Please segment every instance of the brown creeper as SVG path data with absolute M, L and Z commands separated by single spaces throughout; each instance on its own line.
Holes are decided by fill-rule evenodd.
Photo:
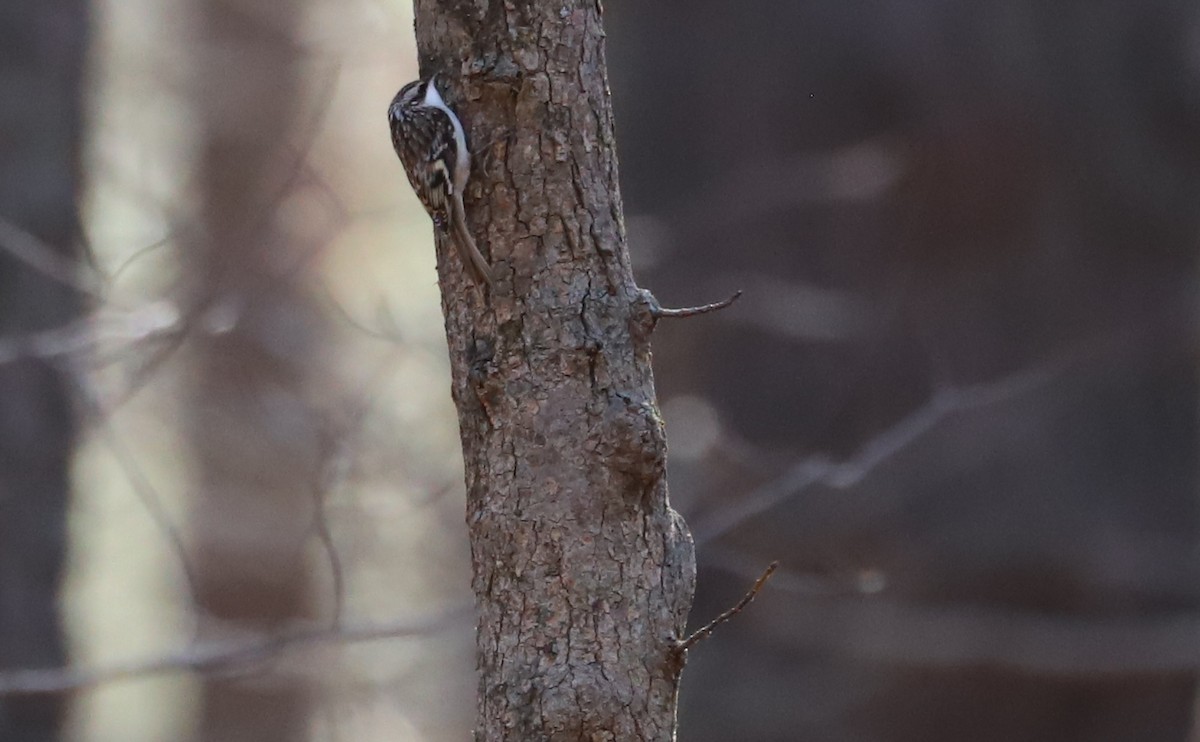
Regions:
M 476 283 L 493 284 L 491 268 L 478 249 L 467 227 L 462 196 L 470 171 L 470 155 L 460 121 L 444 102 L 432 80 L 417 80 L 406 85 L 399 91 L 389 106 L 388 115 L 393 146 L 405 169 L 409 182 L 432 219 L 438 235 L 449 236 L 469 274 Z

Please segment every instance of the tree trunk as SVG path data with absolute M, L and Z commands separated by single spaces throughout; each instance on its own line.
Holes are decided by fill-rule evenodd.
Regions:
M 694 553 L 686 525 L 669 506 L 665 476 L 666 440 L 654 393 L 648 338 L 655 322 L 650 297 L 634 285 L 627 256 L 599 4 L 538 0 L 477 5 L 416 0 L 416 29 L 423 76 L 435 75 L 462 119 L 476 157 L 466 200 L 473 233 L 496 267 L 497 287 L 485 293 L 470 284 L 456 256 L 439 247 L 439 270 L 468 486 L 468 517 L 478 609 L 477 657 L 479 673 L 477 740 L 664 740 L 673 738 L 681 662 L 673 641 L 683 632 L 694 589 Z
M 202 632 L 209 637 L 222 630 L 266 634 L 312 615 L 311 577 L 304 559 L 314 520 L 314 496 L 320 459 L 319 423 L 310 399 L 320 325 L 303 280 L 314 249 L 308 234 L 289 228 L 277 206 L 290 194 L 301 148 L 289 149 L 302 115 L 304 50 L 296 37 L 304 1 L 228 3 L 223 0 L 196 0 L 198 27 L 196 116 L 200 139 L 199 189 L 201 230 L 186 252 L 198 319 L 188 371 L 187 427 L 197 466 L 192 523 Z M 198 740 L 294 741 L 307 735 L 311 688 L 306 677 L 279 667 L 249 676 L 203 675 Z
M 57 667 L 66 660 L 58 598 L 65 546 L 70 467 L 78 427 L 72 409 L 68 370 L 31 355 L 0 365 L 0 670 Z M 81 190 L 79 160 L 83 126 L 82 83 L 88 32 L 87 3 L 77 0 L 8 0 L 0 5 L 0 85 L 5 91 L 4 115 L 0 117 L 0 219 L 33 235 L 60 260 L 77 257 L 79 237 L 76 204 Z M 16 258 L 6 237 L 0 241 L 0 337 L 7 341 L 70 324 L 79 315 L 80 301 L 67 276 L 54 277 Z M 58 738 L 64 707 L 62 696 L 19 696 L 0 700 L 0 739 L 15 742 L 47 742 Z

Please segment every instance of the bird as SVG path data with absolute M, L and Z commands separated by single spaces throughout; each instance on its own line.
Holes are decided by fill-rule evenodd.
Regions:
M 415 80 L 402 87 L 389 105 L 388 116 L 393 147 L 404 168 L 411 186 L 433 221 L 436 234 L 449 237 L 456 247 L 467 273 L 477 285 L 494 286 L 492 268 L 477 247 L 466 222 L 463 200 L 463 192 L 470 174 L 471 156 L 460 120 L 447 105 L 432 78 Z

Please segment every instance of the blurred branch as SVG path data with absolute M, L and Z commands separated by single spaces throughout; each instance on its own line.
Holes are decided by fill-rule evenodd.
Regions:
M 406 341 L 386 301 L 381 301 L 377 308 L 376 315 L 381 327 L 377 328 L 368 325 L 354 316 L 337 297 L 329 285 L 323 281 L 318 281 L 321 289 L 318 296 L 327 303 L 335 315 L 349 327 L 367 337 L 372 339 L 385 341 L 397 345 L 403 345 Z
M 1098 619 L 1080 616 L 1049 616 L 990 608 L 925 607 L 871 598 L 820 605 L 807 598 L 794 600 L 789 608 L 768 618 L 759 626 L 778 641 L 814 643 L 827 651 L 832 649 L 875 660 L 927 667 L 991 666 L 1027 674 L 1094 678 L 1101 675 L 1116 676 L 1172 672 L 1194 672 L 1200 668 L 1200 615 L 1164 617 L 1134 616 L 1124 619 Z
M 352 404 L 341 421 L 325 420 L 318 432 L 318 464 L 316 480 L 313 485 L 313 520 L 312 527 L 325 554 L 331 575 L 334 606 L 330 623 L 332 627 L 340 626 L 345 599 L 345 571 L 329 523 L 327 508 L 328 500 L 348 479 L 353 468 L 366 419 L 373 412 L 376 399 L 373 382 L 363 384 L 363 392 Z M 383 373 L 387 365 L 382 362 L 374 377 Z
M 262 237 L 270 229 L 287 197 L 302 184 L 312 185 L 336 203 L 343 215 L 344 209 L 325 180 L 316 175 L 308 160 L 332 101 L 334 90 L 341 73 L 341 64 L 331 66 L 326 78 L 315 86 L 319 91 L 314 98 L 320 103 L 299 125 L 288 128 L 287 133 L 300 132 L 295 138 L 299 143 L 295 148 L 279 147 L 291 156 L 283 167 L 283 175 L 273 188 L 264 188 L 267 194 L 257 208 L 247 208 L 246 212 L 253 215 L 244 227 L 246 240 L 261 249 Z M 130 374 L 130 380 L 120 398 L 109 402 L 111 411 L 121 407 L 147 384 L 155 371 L 181 348 L 194 329 L 206 327 L 206 320 L 215 308 L 219 311 L 226 296 L 228 279 L 237 275 L 234 264 L 223 266 L 201 282 L 200 291 L 190 299 L 177 323 L 177 330 Z M 289 254 L 290 262 L 279 273 L 280 279 L 297 275 L 316 258 L 326 243 L 314 239 L 312 246 Z M 174 234 L 138 249 L 118 268 L 117 275 L 126 270 L 130 264 L 170 241 L 188 234 L 189 230 L 177 229 Z M 247 254 L 244 258 L 248 262 L 252 256 Z
M 65 257 L 49 245 L 0 215 L 0 250 L 7 253 L 34 270 L 55 281 L 98 299 L 105 300 L 105 283 L 102 276 L 85 263 Z
M 351 446 L 330 430 L 322 430 L 319 434 L 320 459 L 318 479 L 313 488 L 313 519 L 312 526 L 330 569 L 333 593 L 333 609 L 330 624 L 335 627 L 340 624 L 344 606 L 345 582 L 343 565 L 330 527 L 326 506 L 329 497 L 347 477 L 352 461 Z
M 51 359 L 76 354 L 90 349 L 95 344 L 87 319 L 73 322 L 65 326 L 23 335 L 16 335 L 0 338 L 0 365 L 11 363 L 28 358 Z
M 94 350 L 108 342 L 119 342 L 122 351 L 136 343 L 156 339 L 176 333 L 180 330 L 179 318 L 173 307 L 161 302 L 154 302 L 113 317 L 96 314 L 79 319 L 64 326 L 27 334 L 0 337 L 0 366 L 27 358 L 53 359 L 79 355 Z
M 782 569 L 773 584 L 775 610 L 757 613 L 755 629 L 764 635 L 763 641 L 773 646 L 803 647 L 826 652 L 839 652 L 869 660 L 929 668 L 988 666 L 1025 674 L 1059 677 L 1123 676 L 1200 670 L 1200 614 L 1177 614 L 1169 616 L 1132 615 L 1125 618 L 1094 618 L 1084 615 L 1050 615 L 991 607 L 926 606 L 868 596 L 819 596 L 811 588 L 811 581 Z M 725 566 L 743 577 L 754 574 L 749 556 L 737 567 Z
M 430 616 L 379 623 L 363 623 L 336 627 L 301 627 L 249 641 L 199 643 L 188 649 L 152 658 L 131 661 L 91 670 L 52 669 L 19 671 L 0 673 L 0 696 L 69 693 L 117 682 L 176 672 L 222 672 L 247 671 L 253 666 L 277 659 L 288 652 L 319 644 L 351 644 L 378 640 L 429 635 L 447 629 L 471 614 L 471 605 L 464 604 Z
M 115 284 L 123 276 L 126 271 L 136 264 L 143 258 L 169 245 L 180 237 L 179 231 L 173 230 L 166 235 L 155 241 L 138 248 L 113 270 L 109 280 Z
M 864 569 L 852 574 L 831 574 L 809 570 L 779 570 L 773 575 L 772 586 L 793 593 L 820 596 L 847 596 L 878 592 L 886 583 L 886 576 L 876 570 Z M 751 553 L 717 544 L 711 544 L 703 552 L 703 559 L 699 560 L 699 567 L 716 569 L 748 579 L 759 569 L 762 559 Z
M 188 597 L 194 609 L 198 604 L 199 596 L 199 583 L 190 563 L 182 534 L 172 521 L 161 496 L 140 466 L 132 452 L 113 428 L 111 411 L 105 408 L 95 389 L 85 380 L 78 383 L 81 398 L 105 443 L 125 475 L 136 496 L 154 523 L 162 533 L 170 550 L 174 554 L 188 589 Z
M 926 403 L 868 442 L 849 460 L 837 464 L 821 456 L 810 457 L 794 465 L 777 478 L 761 486 L 740 500 L 705 517 L 698 518 L 692 535 L 698 546 L 727 533 L 737 526 L 817 485 L 842 490 L 849 489 L 866 478 L 879 466 L 909 447 L 943 420 L 957 413 L 989 406 L 1011 400 L 1044 386 L 1057 378 L 1078 353 L 1068 353 L 1044 364 L 994 382 L 958 387 L 944 387 L 935 391 Z

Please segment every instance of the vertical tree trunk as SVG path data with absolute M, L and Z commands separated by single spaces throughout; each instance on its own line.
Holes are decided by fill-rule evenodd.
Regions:
M 304 1 L 231 3 L 224 0 L 195 0 L 198 29 L 196 116 L 200 133 L 199 186 L 201 229 L 186 258 L 200 312 L 189 370 L 187 423 L 198 469 L 193 504 L 193 529 L 202 629 L 265 633 L 310 614 L 310 584 L 304 556 L 313 521 L 313 497 L 318 461 L 318 423 L 308 397 L 318 333 L 317 315 L 303 284 L 306 262 L 315 246 L 287 228 L 278 209 L 297 166 L 291 139 L 301 116 L 303 51 L 296 36 Z M 302 676 L 270 670 L 247 677 L 204 675 L 198 737 L 204 740 L 294 741 L 306 735 L 310 690 Z
M 45 359 L 29 357 L 0 365 L 0 669 L 58 667 L 66 659 L 57 599 L 65 545 L 70 463 L 77 432 L 67 371 Z M 0 5 L 0 85 L 4 90 L 4 115 L 0 117 L 0 218 L 33 234 L 49 249 L 66 259 L 77 256 L 79 238 L 76 205 L 81 190 L 79 154 L 83 128 L 82 79 L 88 32 L 87 3 L 80 0 L 8 0 Z M 78 316 L 80 301 L 73 288 L 15 258 L 8 244 L 0 244 L 0 337 L 7 340 L 66 325 Z M 0 698 L 0 738 L 8 742 L 46 742 L 57 739 L 64 708 L 61 696 Z
M 469 284 L 456 257 L 439 250 L 439 271 L 467 475 L 469 524 L 479 616 L 477 654 L 480 675 L 478 740 L 672 739 L 681 664 L 672 642 L 684 629 L 694 587 L 694 554 L 687 528 L 668 503 L 665 475 L 666 438 L 656 405 L 648 344 L 654 320 L 649 299 L 633 282 L 626 250 L 599 3 L 539 0 L 469 4 L 416 0 L 416 28 L 423 75 L 437 74 L 477 153 L 466 204 L 473 231 L 496 267 L 497 287 L 485 294 Z

